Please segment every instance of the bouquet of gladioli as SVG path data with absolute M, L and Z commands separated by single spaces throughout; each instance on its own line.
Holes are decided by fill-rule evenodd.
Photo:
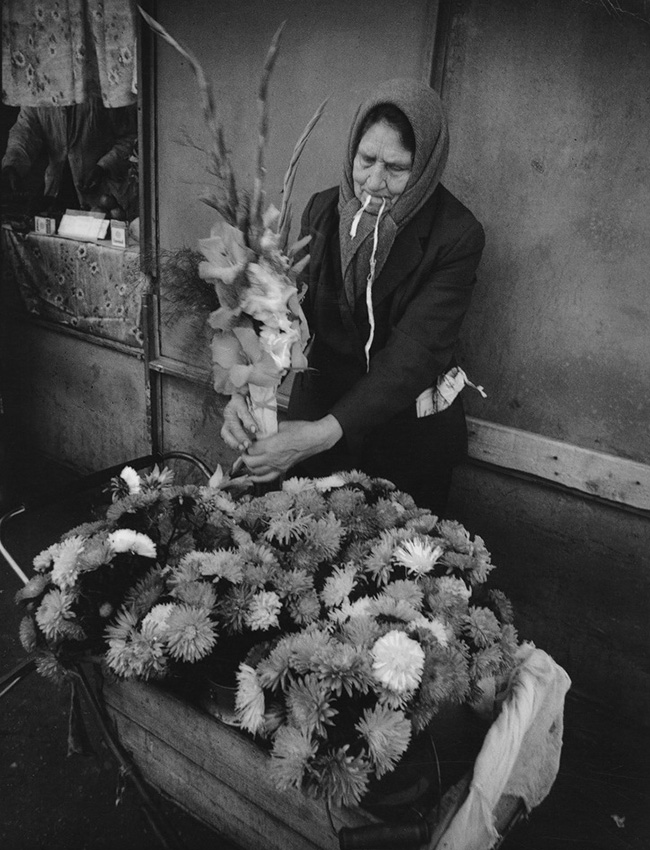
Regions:
M 240 393 L 246 396 L 259 427 L 258 433 L 263 436 L 277 431 L 277 388 L 289 370 L 305 369 L 307 364 L 304 352 L 308 339 L 308 328 L 299 303 L 297 277 L 308 261 L 308 255 L 296 260 L 308 240 L 288 246 L 291 217 L 290 199 L 300 155 L 325 106 L 321 104 L 296 144 L 283 184 L 282 209 L 265 205 L 264 178 L 264 156 L 268 130 L 268 85 L 276 58 L 283 25 L 276 32 L 267 55 L 258 91 L 259 117 L 257 132 L 258 140 L 253 191 L 248 193 L 238 188 L 224 141 L 223 131 L 217 120 L 212 90 L 196 57 L 147 14 L 140 10 L 150 27 L 183 55 L 195 72 L 202 98 L 204 116 L 212 141 L 208 169 L 217 182 L 216 189 L 200 198 L 216 211 L 217 217 L 209 238 L 199 240 L 199 249 L 204 258 L 198 268 L 198 276 L 214 285 L 220 306 L 208 319 L 213 330 L 212 355 L 215 391 L 224 394 Z

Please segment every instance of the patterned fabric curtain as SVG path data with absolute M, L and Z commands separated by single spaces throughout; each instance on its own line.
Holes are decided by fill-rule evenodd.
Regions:
M 2 102 L 12 106 L 64 106 L 80 103 L 100 93 L 104 106 L 112 108 L 126 106 L 136 101 L 136 8 L 132 0 L 2 0 Z

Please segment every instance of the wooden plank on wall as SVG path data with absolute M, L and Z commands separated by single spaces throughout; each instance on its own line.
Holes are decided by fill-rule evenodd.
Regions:
M 616 456 L 577 446 L 530 432 L 468 416 L 469 458 L 493 464 L 507 470 L 522 472 L 600 498 L 641 510 L 650 510 L 650 466 Z M 159 358 L 150 366 L 157 371 L 204 385 L 209 382 L 209 375 L 205 370 L 193 369 L 168 358 Z M 278 394 L 279 410 L 287 410 L 292 380 L 290 375 L 283 383 Z
M 474 418 L 468 416 L 469 438 L 469 454 L 471 458 L 509 469 L 533 475 L 594 496 L 643 510 L 650 510 L 650 466 L 615 456 L 580 447 L 525 431 Z

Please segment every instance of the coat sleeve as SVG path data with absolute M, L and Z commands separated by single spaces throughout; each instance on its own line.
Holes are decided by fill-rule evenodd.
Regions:
M 45 144 L 45 139 L 43 129 L 35 107 L 22 107 L 15 123 L 11 129 L 8 136 L 7 149 L 2 161 L 2 167 L 13 167 L 21 177 L 26 177 Z
M 452 360 L 462 322 L 468 308 L 485 239 L 482 226 L 474 219 L 451 247 L 433 261 L 425 255 L 418 273 L 419 283 L 399 319 L 391 329 L 386 344 L 371 357 L 370 369 L 329 410 L 339 421 L 349 446 L 354 449 L 359 447 L 365 434 L 406 408 L 448 368 Z

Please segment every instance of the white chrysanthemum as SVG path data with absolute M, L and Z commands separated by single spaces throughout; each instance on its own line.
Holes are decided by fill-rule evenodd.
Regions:
M 429 618 L 422 616 L 412 621 L 410 625 L 413 627 L 425 629 L 433 634 L 441 645 L 446 646 L 449 641 L 449 631 L 443 621 L 437 618 Z
M 373 662 L 372 668 L 376 679 L 389 689 L 398 693 L 405 693 L 413 690 L 419 685 L 424 665 L 425 655 L 423 650 L 419 643 L 398 630 L 392 630 L 377 640 L 371 651 Z
M 62 542 L 60 547 L 54 558 L 51 579 L 52 583 L 64 590 L 72 588 L 76 582 L 80 570 L 79 563 L 79 559 L 84 547 L 84 539 L 80 537 L 72 537 Z
M 326 580 L 321 595 L 322 600 L 325 605 L 330 608 L 341 605 L 348 600 L 351 593 L 355 585 L 356 569 L 354 565 L 345 565 L 347 566 L 334 568 L 331 575 Z
M 314 484 L 315 488 L 320 492 L 326 492 L 330 490 L 339 488 L 345 485 L 346 481 L 340 474 L 333 474 L 324 478 L 315 479 Z
M 143 557 L 156 558 L 156 547 L 153 541 L 145 534 L 128 529 L 120 529 L 112 532 L 108 536 L 108 542 L 112 549 L 115 553 L 132 552 Z
M 466 600 L 470 598 L 472 591 L 462 579 L 451 576 L 444 576 L 436 580 L 436 589 L 441 595 L 458 596 Z
M 296 477 L 285 480 L 282 484 L 282 491 L 283 491 L 291 495 L 295 495 L 306 490 L 312 490 L 314 487 L 313 479 Z
M 61 543 L 55 543 L 48 547 L 37 555 L 33 560 L 34 569 L 39 572 L 43 572 L 49 569 L 52 565 L 53 561 L 61 546 Z
M 368 618 L 372 613 L 372 604 L 373 600 L 369 597 L 364 596 L 352 602 L 345 600 L 340 607 L 334 608 L 328 614 L 329 619 L 334 622 L 342 623 L 352 619 L 365 617 Z
M 120 478 L 122 478 L 128 487 L 129 495 L 138 494 L 141 490 L 141 480 L 137 472 L 131 466 L 126 466 L 120 473 Z
M 167 623 L 172 610 L 176 607 L 174 603 L 162 603 L 154 606 L 148 614 L 144 618 L 141 625 L 141 630 L 144 635 L 157 638 L 161 640 L 165 640 L 167 633 Z
M 265 724 L 264 716 L 265 708 L 264 692 L 258 679 L 255 669 L 246 664 L 241 663 L 237 675 L 238 687 L 236 697 L 236 713 L 240 726 L 253 734 L 263 731 Z
M 252 599 L 245 619 L 248 626 L 253 630 L 265 630 L 279 625 L 279 615 L 282 607 L 281 602 L 277 594 L 272 591 L 262 591 L 254 595 Z
M 36 621 L 43 632 L 48 639 L 66 636 L 69 632 L 70 621 L 73 617 L 71 606 L 74 598 L 63 590 L 53 589 L 45 595 L 35 615 Z
M 396 561 L 404 566 L 408 572 L 418 575 L 422 575 L 430 572 L 433 568 L 443 553 L 442 546 L 434 546 L 430 540 L 419 538 L 411 540 L 407 540 L 401 543 L 396 549 L 393 556 Z

